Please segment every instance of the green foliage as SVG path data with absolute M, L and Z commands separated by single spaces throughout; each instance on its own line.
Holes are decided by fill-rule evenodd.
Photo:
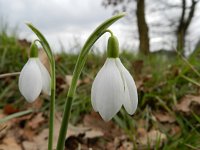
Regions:
M 175 106 L 183 96 L 190 94 L 199 94 L 199 86 L 193 82 L 198 83 L 200 77 L 194 70 L 200 72 L 199 54 L 200 53 L 198 48 L 187 60 L 190 65 L 187 64 L 178 54 L 158 53 L 153 53 L 148 56 L 137 55 L 127 51 L 123 51 L 120 56 L 123 63 L 132 74 L 138 86 L 139 100 L 139 106 L 135 116 L 130 116 L 122 109 L 114 119 L 114 120 L 125 132 L 129 136 L 135 147 L 137 147 L 136 137 L 137 129 L 140 127 L 138 123 L 139 120 L 145 120 L 145 129 L 148 130 L 155 128 L 161 131 L 167 135 L 167 140 L 161 148 L 159 146 L 160 139 L 157 139 L 158 143 L 155 149 L 161 149 L 167 150 L 174 149 L 181 149 L 185 150 L 190 149 L 200 149 L 200 143 L 199 141 L 200 137 L 199 130 L 200 119 L 196 112 L 189 116 L 186 116 L 180 112 L 174 110 Z M 75 124 L 81 120 L 83 115 L 92 111 L 90 99 L 91 88 L 92 82 L 97 73 L 104 63 L 106 58 L 104 53 L 103 55 L 92 53 L 91 52 L 87 59 L 85 67 L 81 75 L 79 84 L 72 108 L 72 112 L 71 123 Z M 0 74 L 11 72 L 17 72 L 21 70 L 27 59 L 27 51 L 30 47 L 21 45 L 15 36 L 9 35 L 4 32 L 0 32 Z M 59 111 L 63 110 L 64 105 L 66 98 L 66 91 L 68 87 L 65 80 L 66 75 L 72 75 L 78 55 L 76 54 L 70 54 L 62 53 L 56 55 L 57 92 L 56 103 L 56 109 Z M 3 109 L 6 104 L 11 103 L 17 108 L 23 110 L 25 107 L 25 102 L 18 91 L 18 77 L 8 77 L 1 79 L 0 86 L 0 108 Z M 175 124 L 179 126 L 181 131 L 180 133 L 172 136 L 167 130 L 163 129 L 162 125 L 153 119 L 153 113 L 159 111 L 164 111 L 175 116 Z M 49 109 L 49 99 L 43 98 L 44 103 L 42 110 Z M 87 82 L 83 81 L 87 78 Z M 185 76 L 189 78 L 184 78 Z
M 22 68 L 28 57 L 27 49 L 28 49 L 27 47 L 23 47 L 23 45 L 20 45 L 19 41 L 18 41 L 17 37 L 14 36 L 16 35 L 8 35 L 6 31 L 1 31 L 0 36 L 0 74 L 2 73 L 11 72 L 15 72 L 20 70 L 20 68 Z

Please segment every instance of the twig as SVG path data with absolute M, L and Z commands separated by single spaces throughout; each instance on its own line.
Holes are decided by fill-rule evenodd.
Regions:
M 20 74 L 20 72 L 12 72 L 14 73 L 10 73 L 0 74 L 0 79 L 3 78 L 11 76 L 16 76 Z
M 15 113 L 0 119 L 0 124 L 4 123 L 5 122 L 14 118 L 23 116 L 33 112 L 33 111 L 34 110 L 31 109 L 27 110 Z

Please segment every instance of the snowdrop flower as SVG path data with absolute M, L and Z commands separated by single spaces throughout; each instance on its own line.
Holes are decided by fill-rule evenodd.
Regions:
M 98 73 L 93 83 L 91 93 L 91 97 L 92 105 L 95 111 L 100 113 L 101 117 L 106 121 L 108 121 L 112 119 L 116 113 L 120 110 L 123 105 L 125 109 L 131 116 L 136 110 L 138 102 L 137 89 L 134 81 L 132 77 L 128 71 L 123 65 L 118 57 L 118 53 L 119 49 L 118 42 L 116 37 L 112 35 L 109 39 L 108 44 L 108 48 L 107 53 L 108 57 L 105 63 L 101 69 Z
M 41 92 L 42 91 L 47 94 L 50 95 L 50 77 L 49 73 L 45 67 L 41 62 L 38 57 L 37 48 L 35 44 L 32 44 L 30 52 L 30 57 L 28 61 L 23 68 L 20 74 L 19 79 L 19 89 L 21 93 L 25 98 L 28 102 L 33 102 L 38 97 Z

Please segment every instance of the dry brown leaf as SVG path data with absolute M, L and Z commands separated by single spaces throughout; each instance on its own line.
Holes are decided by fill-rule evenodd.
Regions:
M 69 127 L 67 134 L 66 138 L 67 136 L 67 138 L 71 136 L 75 136 L 75 137 L 81 134 L 83 134 L 90 130 L 90 128 L 88 127 L 84 127 L 86 126 L 80 125 L 74 126 L 70 124 Z
M 7 127 L 6 123 L 1 123 L 0 126 L 0 132 L 1 132 L 7 128 Z
M 25 150 L 39 150 L 37 147 L 36 143 L 28 141 L 24 141 L 22 144 L 22 145 L 24 149 Z
M 81 80 L 81 84 L 88 84 L 92 82 L 92 79 L 88 77 L 85 77 L 85 78 Z
M 5 137 L 2 141 L 2 143 L 0 145 L 0 150 L 22 150 L 21 146 L 17 143 L 14 137 Z
M 7 133 L 11 127 L 12 125 L 11 121 L 6 121 L 8 122 L 1 123 L 0 126 L 0 138 L 3 138 Z M 5 117 L 5 115 L 4 114 L 0 114 L 0 119 Z
M 91 112 L 93 113 L 84 116 L 83 123 L 84 126 L 89 127 L 94 130 L 96 129 L 97 130 L 101 131 L 104 135 L 104 137 L 109 138 L 118 137 L 116 136 L 121 136 L 122 134 L 122 130 L 121 130 L 111 121 L 107 122 L 103 121 L 103 120 L 98 113 L 94 112 Z
M 39 97 L 32 103 L 26 103 L 25 106 L 26 108 L 30 108 L 35 110 L 39 110 L 43 105 L 43 100 L 39 99 L 41 98 Z
M 33 140 L 34 135 L 35 137 L 36 130 L 28 129 L 22 129 L 21 132 L 21 136 L 25 139 L 29 140 Z
M 35 142 L 37 147 L 39 150 L 41 149 L 42 150 L 47 150 L 48 136 L 48 129 L 45 129 L 41 132 L 36 136 L 35 135 L 33 142 L 34 140 L 34 144 Z
M 135 82 L 137 89 L 142 89 L 142 88 L 144 84 L 143 80 L 136 80 Z
M 158 121 L 163 122 L 167 122 L 171 123 L 175 122 L 175 117 L 166 112 L 155 112 L 154 115 Z
M 179 103 L 175 106 L 178 111 L 181 111 L 186 113 L 190 113 L 191 109 L 194 111 L 196 111 L 193 109 L 192 108 L 192 107 L 196 107 L 198 108 L 195 110 L 200 111 L 199 110 L 200 106 L 200 95 L 194 96 L 196 95 L 187 95 L 183 97 L 180 101 L 180 103 Z M 198 112 L 199 114 L 200 112 Z
M 175 125 L 172 127 L 171 128 L 170 134 L 172 135 L 176 135 L 181 132 L 181 128 L 177 125 Z
M 91 138 L 89 139 L 94 138 L 100 137 L 104 135 L 102 132 L 102 131 L 97 130 L 93 129 L 95 130 L 90 130 L 85 132 L 85 136 L 83 137 L 87 138 Z
M 66 75 L 65 78 L 67 86 L 70 86 L 71 84 L 71 83 L 73 76 L 71 75 Z M 78 87 L 81 83 L 81 80 L 78 80 L 77 85 Z
M 35 115 L 33 119 L 32 119 L 28 122 L 28 126 L 32 128 L 33 129 L 35 129 L 39 127 L 45 120 L 45 118 L 44 118 L 42 113 L 37 113 L 39 114 Z
M 123 141 L 122 147 L 118 149 L 121 150 L 133 150 L 134 149 L 133 144 L 132 142 L 126 141 L 124 143 Z
M 4 106 L 3 110 L 4 114 L 10 115 L 11 114 L 15 113 L 19 111 L 19 109 L 16 109 L 13 105 L 9 104 L 8 104 Z
M 139 145 L 139 147 L 147 147 L 149 145 L 151 148 L 155 148 L 153 147 L 157 144 L 159 144 L 159 146 L 163 146 L 162 145 L 166 140 L 167 139 L 166 135 L 162 133 L 158 130 L 152 130 L 148 132 L 143 128 L 140 128 L 138 131 L 138 137 L 137 141 Z M 160 143 L 156 143 L 159 141 L 160 141 Z

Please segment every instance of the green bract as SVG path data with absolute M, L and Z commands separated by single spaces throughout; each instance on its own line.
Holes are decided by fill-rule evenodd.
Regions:
M 30 50 L 30 57 L 38 57 L 38 48 L 36 44 L 35 43 L 34 41 L 31 45 Z
M 114 36 L 112 34 L 108 41 L 107 50 L 107 57 L 112 58 L 117 58 L 119 55 L 119 46 L 118 39 Z

